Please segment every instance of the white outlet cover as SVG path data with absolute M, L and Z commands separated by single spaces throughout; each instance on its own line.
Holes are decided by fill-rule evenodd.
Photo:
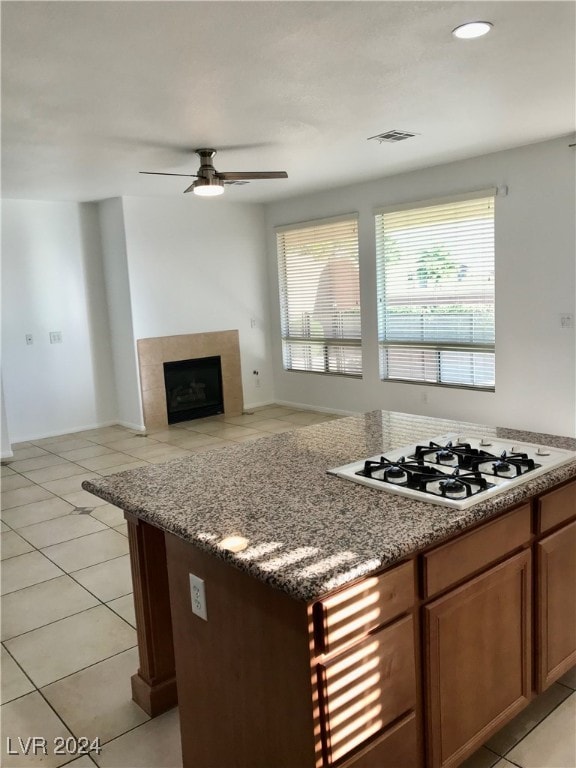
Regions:
M 190 588 L 190 592 L 192 612 L 200 618 L 207 621 L 207 610 L 205 590 L 205 582 L 194 574 L 189 574 Z

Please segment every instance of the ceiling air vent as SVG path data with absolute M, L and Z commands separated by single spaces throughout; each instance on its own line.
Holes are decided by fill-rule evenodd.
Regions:
M 401 141 L 411 138 L 419 134 L 411 132 L 393 129 L 369 138 L 368 140 L 376 140 L 380 143 L 385 142 L 395 143 Z

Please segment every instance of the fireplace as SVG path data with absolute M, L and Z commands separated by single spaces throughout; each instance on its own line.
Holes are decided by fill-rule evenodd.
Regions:
M 142 399 L 143 419 L 146 430 L 162 430 L 168 426 L 167 411 L 167 395 L 164 374 L 164 364 L 220 356 L 223 406 L 221 411 L 228 416 L 240 416 L 243 411 L 242 380 L 238 330 L 228 330 L 141 339 L 137 339 L 138 361 Z
M 164 362 L 163 367 L 166 393 L 167 417 L 169 424 L 200 418 L 224 412 L 221 362 L 220 356 Z

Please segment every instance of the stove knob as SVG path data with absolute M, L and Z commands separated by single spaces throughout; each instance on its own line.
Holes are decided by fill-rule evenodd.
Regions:
M 550 455 L 550 451 L 545 447 L 540 446 L 537 450 L 536 453 L 537 456 L 548 456 Z
M 492 443 L 490 440 L 483 438 L 480 441 L 479 445 L 483 447 L 487 447 L 492 445 Z

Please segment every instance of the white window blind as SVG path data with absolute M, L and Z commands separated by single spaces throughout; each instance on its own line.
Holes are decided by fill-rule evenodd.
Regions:
M 361 376 L 362 370 L 357 216 L 353 215 L 277 229 L 277 243 L 279 272 L 283 357 L 284 369 L 353 376 Z
M 378 278 L 378 314 L 381 378 L 487 389 L 495 389 L 494 267 L 494 193 L 490 191 L 477 196 L 436 204 L 432 203 L 381 211 L 376 214 L 376 235 Z

